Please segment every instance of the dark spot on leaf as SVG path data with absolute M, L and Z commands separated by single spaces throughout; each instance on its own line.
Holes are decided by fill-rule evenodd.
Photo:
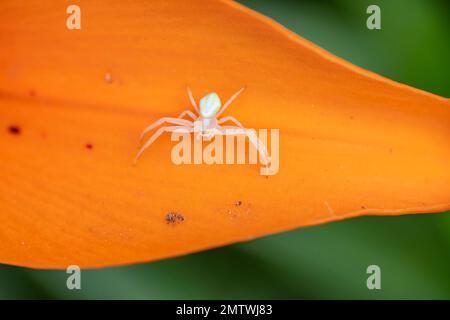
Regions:
M 235 202 L 235 206 L 241 206 L 242 205 L 242 201 L 239 200 Z
M 9 126 L 8 130 L 11 134 L 18 135 L 21 133 L 21 129 L 20 127 L 15 125 L 10 125 L 12 126 Z
M 93 145 L 89 143 L 88 143 L 84 146 L 88 149 L 92 149 L 93 147 Z
M 174 212 L 170 212 L 166 215 L 165 219 L 168 224 L 175 224 L 175 223 L 184 221 L 184 217 L 182 214 Z
M 30 97 L 35 97 L 36 95 L 36 91 L 32 89 L 28 91 L 28 93 Z

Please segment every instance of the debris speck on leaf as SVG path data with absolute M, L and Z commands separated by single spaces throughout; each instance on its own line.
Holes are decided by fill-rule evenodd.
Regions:
M 174 212 L 170 212 L 166 215 L 165 219 L 168 224 L 175 224 L 175 223 L 184 221 L 184 217 L 182 214 Z

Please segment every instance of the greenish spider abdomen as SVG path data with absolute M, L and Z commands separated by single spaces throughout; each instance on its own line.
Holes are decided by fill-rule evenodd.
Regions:
M 212 92 L 203 97 L 200 101 L 200 113 L 201 117 L 206 118 L 212 118 L 215 116 L 222 106 L 221 101 L 217 93 L 213 92 Z

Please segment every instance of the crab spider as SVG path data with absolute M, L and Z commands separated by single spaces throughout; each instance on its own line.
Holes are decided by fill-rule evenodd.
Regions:
M 219 97 L 216 92 L 209 93 L 200 100 L 200 109 L 197 105 L 191 90 L 187 86 L 187 92 L 192 105 L 198 115 L 190 110 L 183 111 L 177 118 L 171 117 L 163 117 L 144 129 L 141 135 L 141 140 L 150 131 L 163 124 L 171 124 L 168 126 L 162 126 L 153 134 L 141 148 L 134 159 L 135 164 L 143 153 L 163 132 L 169 132 L 194 133 L 197 140 L 203 139 L 210 140 L 215 136 L 220 135 L 246 135 L 251 143 L 260 153 L 263 165 L 268 166 L 270 162 L 266 146 L 260 140 L 257 136 L 255 130 L 244 128 L 238 120 L 231 116 L 220 118 L 219 117 L 246 87 L 243 87 L 230 97 L 223 106 Z M 221 126 L 227 122 L 231 122 L 235 126 Z M 184 119 L 188 116 L 191 120 Z

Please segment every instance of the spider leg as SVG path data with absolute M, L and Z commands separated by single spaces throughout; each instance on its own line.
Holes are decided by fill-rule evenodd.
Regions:
M 243 128 L 242 124 L 235 118 L 231 116 L 227 116 L 227 117 L 222 118 L 218 120 L 218 123 L 221 124 L 227 121 L 230 121 L 236 125 L 241 128 Z
M 174 118 L 170 117 L 163 117 L 144 129 L 140 137 L 140 140 L 142 140 L 146 133 L 157 127 L 165 122 L 182 126 L 193 126 L 193 122 L 183 119 Z
M 141 148 L 137 154 L 134 160 L 134 164 L 135 164 L 142 154 L 162 133 L 167 132 L 175 132 L 173 131 L 180 132 L 189 133 L 193 131 L 193 128 L 189 127 L 181 126 L 165 126 L 167 127 L 162 127 L 157 130 Z
M 268 152 L 266 147 L 256 135 L 255 130 L 251 129 L 242 128 L 231 126 L 224 126 L 220 128 L 222 129 L 217 129 L 220 134 L 225 135 L 246 135 L 249 139 L 250 143 L 256 148 L 261 155 L 264 166 L 268 166 L 270 162 L 270 157 L 268 156 Z
M 180 119 L 187 115 L 191 117 L 194 121 L 195 120 L 199 117 L 197 116 L 193 113 L 193 112 L 189 110 L 186 110 L 182 112 L 177 118 L 181 118 Z
M 187 86 L 187 91 L 190 101 L 197 113 L 199 113 L 199 110 L 196 103 L 191 90 L 189 86 Z
M 232 102 L 233 101 L 237 98 L 240 93 L 245 89 L 245 86 L 244 86 L 229 98 L 227 102 L 225 103 L 221 109 L 216 115 L 216 117 L 220 116 Z

